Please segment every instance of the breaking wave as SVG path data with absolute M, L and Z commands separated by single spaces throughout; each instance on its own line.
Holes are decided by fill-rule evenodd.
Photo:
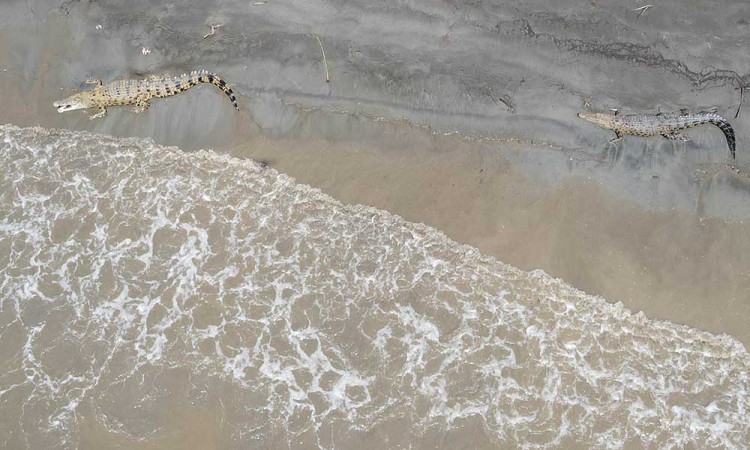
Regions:
M 142 441 L 158 435 L 182 407 L 214 411 L 224 447 L 404 447 L 416 442 L 444 446 L 451 442 L 541 449 L 565 447 L 744 448 L 750 439 L 750 358 L 742 345 L 731 338 L 645 317 L 577 290 L 541 272 L 523 272 L 452 241 L 438 231 L 371 207 L 347 206 L 272 169 L 210 151 L 191 153 L 141 140 L 7 125 L 0 127 L 0 437 L 5 448 L 76 448 L 92 424 L 120 437 Z

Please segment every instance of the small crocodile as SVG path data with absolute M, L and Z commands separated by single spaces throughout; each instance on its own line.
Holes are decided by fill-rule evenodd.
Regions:
M 617 136 L 609 142 L 621 139 L 626 134 L 645 137 L 660 135 L 668 139 L 681 140 L 687 140 L 686 136 L 682 135 L 677 131 L 700 125 L 710 123 L 720 128 L 725 135 L 731 156 L 735 159 L 735 136 L 733 128 L 723 117 L 711 112 L 703 112 L 691 114 L 686 110 L 682 110 L 678 113 L 662 113 L 654 115 L 639 114 L 635 115 L 613 115 L 601 113 L 578 113 L 578 117 L 597 124 L 606 129 L 613 130 Z
M 166 97 L 174 95 L 201 83 L 211 83 L 217 86 L 230 98 L 235 109 L 239 110 L 234 93 L 222 78 L 213 73 L 205 71 L 194 71 L 189 74 L 173 77 L 166 75 L 159 76 L 153 75 L 141 80 L 122 80 L 103 85 L 101 80 L 87 80 L 87 84 L 95 84 L 94 89 L 77 93 L 65 99 L 53 103 L 60 113 L 89 108 L 99 108 L 100 112 L 89 117 L 93 119 L 106 115 L 106 108 L 110 106 L 127 105 L 135 105 L 135 112 L 141 112 L 148 109 L 150 99 L 156 97 Z

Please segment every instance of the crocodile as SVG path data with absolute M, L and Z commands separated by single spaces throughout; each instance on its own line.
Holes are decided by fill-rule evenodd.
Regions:
M 625 134 L 646 137 L 660 135 L 668 139 L 679 140 L 688 140 L 686 136 L 682 135 L 677 131 L 708 123 L 715 125 L 721 129 L 725 136 L 732 158 L 736 158 L 736 144 L 734 130 L 727 120 L 715 113 L 706 111 L 693 114 L 684 109 L 677 113 L 661 113 L 654 115 L 641 114 L 631 115 L 618 115 L 616 111 L 614 115 L 602 113 L 578 113 L 579 118 L 595 123 L 604 128 L 614 131 L 617 136 L 609 142 L 620 140 Z
M 63 100 L 54 102 L 53 106 L 57 108 L 59 113 L 90 108 L 99 108 L 100 112 L 90 116 L 90 120 L 105 116 L 108 106 L 135 105 L 134 112 L 141 112 L 148 109 L 150 99 L 156 97 L 161 98 L 171 96 L 186 90 L 200 83 L 211 83 L 219 87 L 230 99 L 235 109 L 239 110 L 234 93 L 222 78 L 213 73 L 201 70 L 173 77 L 168 75 L 153 75 L 141 80 L 120 80 L 103 85 L 101 80 L 87 80 L 86 83 L 96 85 L 93 89 L 77 93 Z

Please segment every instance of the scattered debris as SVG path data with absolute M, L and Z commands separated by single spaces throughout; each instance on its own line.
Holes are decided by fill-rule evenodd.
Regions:
M 443 35 L 441 40 L 443 44 L 444 45 L 448 45 L 452 40 L 452 24 L 449 28 L 448 32 L 444 35 Z
M 510 97 L 506 96 L 499 96 L 496 101 L 495 99 L 491 97 L 497 105 L 497 101 L 505 105 L 509 112 L 515 114 L 515 107 L 513 102 Z
M 209 24 L 208 27 L 210 27 L 210 32 L 202 37 L 204 38 L 202 39 L 206 39 L 210 37 L 215 35 L 216 29 L 222 26 L 222 24 Z
M 149 54 L 151 53 L 151 49 L 150 48 L 145 46 L 141 46 L 140 50 L 141 52 L 144 56 Z
M 102 30 L 103 27 L 101 26 L 103 25 L 97 24 L 95 27 L 96 30 Z
M 321 41 L 317 35 L 315 35 L 315 37 L 320 47 L 322 53 L 324 65 L 325 66 L 326 78 L 326 83 L 330 83 L 329 69 L 328 69 L 326 57 Z
M 638 17 L 642 16 L 647 10 L 653 7 L 652 3 L 648 5 L 645 5 L 641 7 L 633 9 L 631 10 L 638 13 Z

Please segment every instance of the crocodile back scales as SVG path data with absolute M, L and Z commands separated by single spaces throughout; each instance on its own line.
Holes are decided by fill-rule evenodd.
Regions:
M 730 124 L 722 117 L 717 114 L 706 112 L 692 114 L 686 114 L 632 115 L 614 116 L 612 122 L 612 129 L 618 133 L 640 136 L 651 136 L 674 133 L 681 130 L 704 124 L 712 124 L 721 129 L 725 136 L 731 155 L 735 159 L 736 148 L 735 133 Z
M 159 98 L 171 96 L 184 91 L 200 83 L 212 83 L 221 89 L 229 98 L 235 108 L 239 110 L 234 93 L 222 78 L 213 73 L 205 71 L 194 71 L 189 74 L 173 77 L 161 77 L 155 76 L 140 80 L 122 80 L 109 83 L 87 92 L 90 96 L 90 107 L 104 107 L 122 105 L 138 104 L 147 101 L 152 98 Z

